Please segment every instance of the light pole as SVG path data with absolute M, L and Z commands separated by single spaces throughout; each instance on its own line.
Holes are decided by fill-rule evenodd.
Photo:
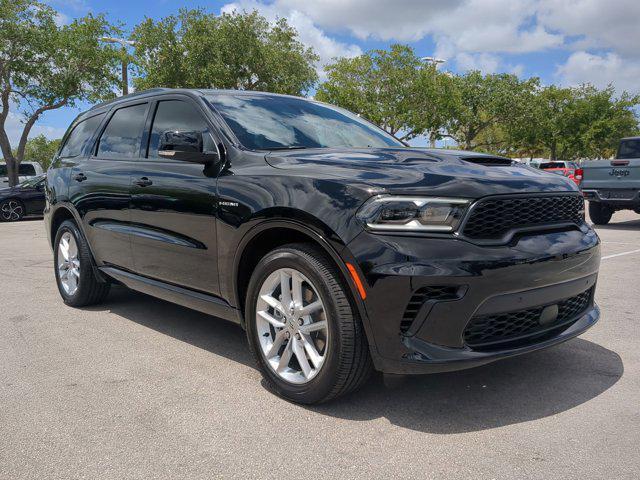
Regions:
M 439 64 L 443 64 L 447 61 L 444 59 L 431 56 L 424 56 L 426 57 L 421 57 L 421 60 L 426 63 L 430 63 L 436 66 L 436 69 Z
M 124 39 L 120 39 L 111 37 L 101 37 L 100 40 L 109 43 L 116 43 L 121 45 L 122 49 L 122 94 L 123 96 L 128 94 L 128 76 L 127 47 L 135 45 L 135 42 Z
M 421 60 L 426 63 L 434 65 L 434 74 L 435 76 L 435 71 L 439 67 L 437 66 L 446 62 L 446 60 L 444 59 L 431 56 L 426 56 L 421 58 Z M 430 132 L 429 137 L 430 144 L 430 148 L 435 148 L 436 144 L 436 140 L 434 136 L 434 132 Z

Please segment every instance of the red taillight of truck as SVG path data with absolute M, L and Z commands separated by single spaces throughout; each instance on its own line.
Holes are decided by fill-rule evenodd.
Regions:
M 575 170 L 574 176 L 576 183 L 580 183 L 583 177 L 583 169 L 581 168 Z

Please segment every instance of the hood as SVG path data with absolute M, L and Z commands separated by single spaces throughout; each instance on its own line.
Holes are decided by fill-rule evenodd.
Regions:
M 455 196 L 478 198 L 485 195 L 563 191 L 578 191 L 575 183 L 561 176 L 514 163 L 507 159 L 480 153 L 451 150 L 404 148 L 329 149 L 323 148 L 286 151 L 274 151 L 266 155 L 266 160 L 272 167 L 294 171 L 311 176 L 315 174 L 327 175 L 383 189 L 389 193 L 398 194 L 421 194 Z
M 0 196 L 4 196 L 6 195 L 15 193 L 19 191 L 22 191 L 22 189 L 16 186 L 14 187 L 9 187 L 3 186 L 5 187 L 0 187 Z

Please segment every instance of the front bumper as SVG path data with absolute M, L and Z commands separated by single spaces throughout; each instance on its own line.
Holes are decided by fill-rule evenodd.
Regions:
M 362 233 L 347 246 L 358 264 L 366 282 L 367 292 L 363 314 L 376 368 L 387 373 L 427 373 L 464 369 L 557 344 L 582 333 L 598 321 L 599 311 L 593 300 L 600 257 L 599 238 L 585 223 L 580 229 L 528 235 L 504 246 L 481 246 L 462 240 Z M 563 300 L 589 291 L 588 303 L 568 321 L 553 323 L 546 330 L 517 341 L 499 342 L 490 348 L 471 348 L 465 339 L 465 331 L 471 320 L 483 316 L 560 305 Z M 425 302 L 417 307 L 415 293 L 432 286 L 446 286 L 455 288 L 456 295 L 452 298 Z M 407 323 L 410 302 L 413 310 Z

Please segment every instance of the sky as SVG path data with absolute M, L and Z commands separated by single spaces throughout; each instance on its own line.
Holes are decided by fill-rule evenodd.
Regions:
M 324 65 L 335 57 L 357 55 L 372 49 L 385 48 L 394 43 L 404 43 L 413 47 L 419 56 L 433 56 L 447 60 L 440 69 L 461 73 L 471 69 L 478 69 L 486 73 L 509 72 L 522 77 L 539 76 L 545 84 L 576 85 L 587 82 L 602 88 L 612 83 L 618 91 L 626 90 L 632 93 L 640 93 L 640 0 L 271 0 L 203 1 L 137 0 L 47 0 L 59 13 L 59 21 L 63 23 L 90 13 L 103 13 L 112 21 L 129 31 L 146 17 L 157 19 L 177 12 L 180 7 L 195 8 L 200 7 L 215 14 L 237 10 L 258 10 L 269 19 L 286 18 L 298 31 L 302 42 L 313 47 L 321 59 L 317 67 L 322 79 Z M 66 108 L 46 113 L 32 131 L 31 137 L 42 133 L 51 138 L 60 138 L 77 113 L 88 108 L 86 104 L 76 108 Z M 19 118 L 15 115 L 9 119 L 9 134 L 15 140 L 20 129 Z

